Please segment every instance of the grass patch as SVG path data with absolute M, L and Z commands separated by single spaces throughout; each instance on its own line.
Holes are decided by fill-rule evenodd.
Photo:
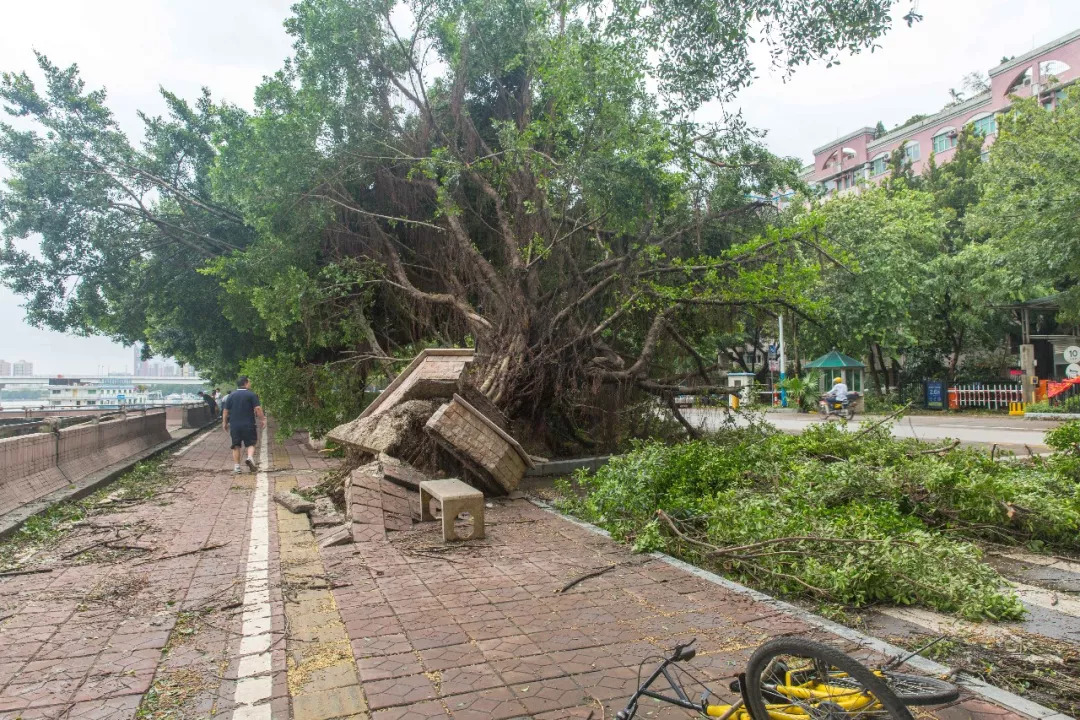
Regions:
M 156 458 L 138 463 L 134 468 L 103 488 L 82 499 L 62 502 L 28 519 L 15 533 L 0 541 L 0 571 L 17 567 L 30 556 L 44 549 L 57 546 L 78 523 L 96 515 L 111 513 L 130 505 L 134 505 L 151 500 L 172 484 L 174 480 L 167 471 L 164 459 Z
M 1032 464 L 996 463 L 981 451 L 943 448 L 891 437 L 885 425 L 860 433 L 844 431 L 834 424 L 820 424 L 795 437 L 764 426 L 723 430 L 708 439 L 671 446 L 651 442 L 613 460 L 593 475 L 582 474 L 560 485 L 560 508 L 600 525 L 640 551 L 661 550 L 776 594 L 857 608 L 880 603 L 923 606 L 973 619 L 1018 619 L 1024 608 L 997 572 L 983 561 L 977 540 L 1024 545 L 1035 551 L 1080 549 L 1080 501 L 1074 457 L 1062 457 Z

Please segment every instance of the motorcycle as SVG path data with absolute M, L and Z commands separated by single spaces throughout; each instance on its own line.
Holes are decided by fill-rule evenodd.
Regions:
M 839 401 L 826 396 L 822 396 L 819 401 L 819 413 L 822 418 L 826 420 L 834 416 L 849 421 L 853 419 L 855 415 L 855 406 L 860 394 L 853 392 L 849 392 L 845 401 Z

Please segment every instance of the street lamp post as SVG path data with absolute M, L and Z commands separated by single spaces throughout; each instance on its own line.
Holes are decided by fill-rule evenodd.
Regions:
M 786 389 L 783 388 L 782 384 L 785 378 L 786 374 L 783 320 L 783 313 L 779 312 L 779 319 L 779 376 L 781 387 L 780 398 L 782 407 L 787 407 Z

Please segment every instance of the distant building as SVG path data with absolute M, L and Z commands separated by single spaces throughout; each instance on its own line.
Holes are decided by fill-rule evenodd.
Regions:
M 12 365 L 11 372 L 12 376 L 22 377 L 31 376 L 33 375 L 33 363 L 23 360 L 19 360 Z
M 989 146 L 997 135 L 996 116 L 1009 108 L 1013 97 L 1037 97 L 1044 108 L 1051 110 L 1056 106 L 1065 88 L 1075 82 L 1080 75 L 1080 29 L 1029 52 L 1012 58 L 989 70 L 990 89 L 970 98 L 949 106 L 916 122 L 878 135 L 873 127 L 862 127 L 814 149 L 814 163 L 803 168 L 802 179 L 832 195 L 858 192 L 860 179 L 875 183 L 887 175 L 891 152 L 902 147 L 916 174 L 923 172 L 932 152 L 938 165 L 951 161 L 961 128 L 969 125 L 985 136 Z M 850 111 L 834 104 L 833 109 L 842 114 Z M 783 197 L 773 200 L 783 204 Z
M 12 370 L 12 364 L 9 362 L 0 359 L 0 376 L 5 377 L 11 376 Z

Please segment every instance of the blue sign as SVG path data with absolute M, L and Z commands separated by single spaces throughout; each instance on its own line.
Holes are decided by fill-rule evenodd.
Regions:
M 118 394 L 117 396 L 117 400 L 124 400 L 126 396 L 123 394 Z
M 929 380 L 924 383 L 925 391 L 925 407 L 929 409 L 945 409 L 946 405 L 946 385 L 945 381 Z

